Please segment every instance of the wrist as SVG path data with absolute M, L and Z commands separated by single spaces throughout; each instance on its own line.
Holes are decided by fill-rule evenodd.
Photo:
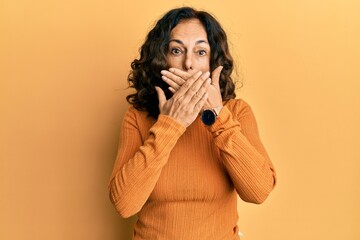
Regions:
M 223 107 L 221 104 L 220 106 L 218 106 L 214 108 L 213 109 L 212 107 L 213 111 L 215 111 L 216 115 L 219 115 Z

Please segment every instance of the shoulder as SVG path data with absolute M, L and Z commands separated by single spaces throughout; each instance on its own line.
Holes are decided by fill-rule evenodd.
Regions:
M 228 101 L 225 105 L 229 110 L 234 118 L 238 120 L 242 125 L 243 127 L 246 126 L 251 125 L 256 127 L 256 119 L 253 111 L 250 105 L 245 101 L 241 99 L 232 99 Z
M 156 120 L 150 116 L 149 115 L 146 111 L 141 111 L 132 106 L 129 106 L 125 113 L 124 117 L 124 121 L 127 122 L 128 122 L 141 128 L 145 126 L 148 127 L 152 125 Z
M 250 112 L 251 113 L 252 111 L 250 106 L 245 100 L 241 99 L 230 99 L 224 104 L 230 111 L 231 112 L 239 117 L 245 115 Z
M 137 109 L 131 105 L 127 108 L 127 109 L 125 113 L 125 117 L 131 117 L 142 118 L 146 116 L 147 114 L 147 112 L 145 111 L 141 111 Z

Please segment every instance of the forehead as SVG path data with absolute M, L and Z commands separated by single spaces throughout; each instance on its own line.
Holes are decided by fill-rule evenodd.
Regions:
M 197 19 L 190 19 L 188 20 L 184 20 L 177 24 L 175 28 L 173 28 L 170 34 L 171 39 L 177 38 L 175 39 L 180 39 L 193 38 L 207 40 L 207 35 L 204 27 L 201 22 Z

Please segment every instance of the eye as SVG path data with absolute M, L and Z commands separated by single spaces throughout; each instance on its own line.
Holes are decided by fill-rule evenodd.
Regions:
M 182 52 L 182 50 L 178 48 L 173 48 L 170 50 L 173 55 L 180 55 Z
M 198 53 L 198 55 L 203 56 L 205 56 L 207 54 L 206 50 L 199 50 Z

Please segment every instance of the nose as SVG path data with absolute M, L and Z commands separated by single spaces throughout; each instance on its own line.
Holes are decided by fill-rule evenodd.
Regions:
M 186 71 L 193 70 L 193 65 L 192 56 L 191 52 L 187 52 L 186 55 L 184 63 L 184 68 Z

